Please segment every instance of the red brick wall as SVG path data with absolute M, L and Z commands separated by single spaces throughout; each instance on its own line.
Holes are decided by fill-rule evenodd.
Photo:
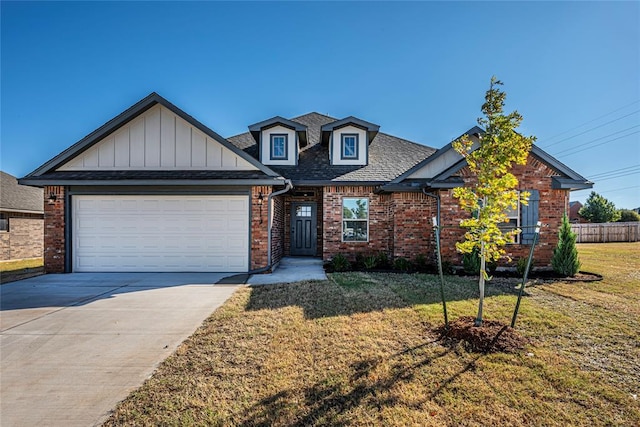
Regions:
M 285 226 L 285 219 L 284 221 L 285 213 L 284 206 L 285 204 L 283 196 L 275 196 L 272 200 L 273 205 L 272 218 L 272 263 L 276 263 L 280 261 L 284 254 Z
M 557 190 L 551 189 L 551 182 L 555 171 L 531 155 L 526 165 L 516 165 L 512 171 L 519 181 L 518 190 L 525 190 L 537 189 L 540 195 L 539 210 L 538 214 L 543 226 L 534 254 L 535 265 L 539 267 L 549 266 L 552 255 L 557 242 L 557 235 L 563 215 L 568 209 L 569 192 L 565 190 Z M 453 198 L 451 190 L 441 191 L 441 215 L 444 228 L 441 235 L 443 259 L 459 265 L 462 256 L 455 251 L 455 242 L 463 239 L 464 231 L 459 228 L 459 219 L 470 215 L 459 209 L 457 199 Z M 528 256 L 530 245 L 513 244 L 505 247 L 507 254 L 515 261 L 520 258 Z M 475 178 L 471 176 L 468 168 L 464 168 L 460 173 L 467 185 L 471 185 L 475 182 Z
M 403 257 L 413 261 L 419 253 L 425 255 L 428 259 L 435 260 L 435 242 L 433 232 L 432 219 L 436 214 L 436 200 L 421 193 L 395 193 L 392 195 L 393 201 L 393 257 Z
M 44 229 L 44 263 L 46 273 L 65 273 L 65 188 L 61 186 L 46 186 L 44 190 L 44 208 L 45 212 Z M 52 193 L 56 195 L 57 199 L 53 204 L 49 204 L 47 200 Z
M 323 239 L 323 259 L 328 260 L 338 253 L 342 253 L 353 261 L 357 253 L 366 254 L 382 252 L 392 255 L 393 248 L 392 244 L 393 240 L 392 201 L 392 195 L 379 195 L 374 193 L 374 187 L 366 186 L 329 186 L 324 188 L 323 199 L 324 218 Z M 342 201 L 343 197 L 365 197 L 369 199 L 369 242 L 342 242 Z
M 267 251 L 268 241 L 268 196 L 272 191 L 272 186 L 258 186 L 252 187 L 250 205 L 251 203 L 251 241 L 250 264 L 250 270 L 266 267 L 268 255 Z M 263 197 L 262 204 L 259 203 L 259 195 L 261 192 Z
M 285 255 L 290 255 L 291 217 L 291 204 L 294 202 L 315 202 L 317 207 L 317 247 L 316 256 L 322 255 L 323 251 L 323 187 L 295 187 L 292 191 L 286 194 L 284 200 L 284 247 Z M 302 194 L 307 192 L 307 195 Z

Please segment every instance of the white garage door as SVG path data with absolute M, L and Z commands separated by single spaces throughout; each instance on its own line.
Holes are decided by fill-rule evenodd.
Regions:
M 73 205 L 72 235 L 73 245 L 73 270 L 79 272 L 246 272 L 248 268 L 249 219 L 248 208 L 249 196 L 171 196 L 141 195 L 112 196 L 78 195 L 72 197 Z

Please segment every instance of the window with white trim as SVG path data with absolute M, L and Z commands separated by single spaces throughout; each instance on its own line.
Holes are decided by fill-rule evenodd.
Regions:
M 343 198 L 343 208 L 342 221 L 343 225 L 342 230 L 343 234 L 342 241 L 347 242 L 368 242 L 369 226 L 369 200 L 366 198 Z
M 288 160 L 288 134 L 270 134 L 270 160 Z
M 358 134 L 341 134 L 341 159 L 358 159 Z

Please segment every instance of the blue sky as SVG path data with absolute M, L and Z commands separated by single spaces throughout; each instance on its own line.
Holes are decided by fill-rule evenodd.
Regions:
M 381 131 L 439 148 L 474 125 L 492 74 L 505 82 L 508 110 L 516 109 L 525 117 L 521 132 L 538 136 L 538 145 L 581 174 L 596 181 L 595 189 L 621 208 L 640 207 L 640 2 L 318 2 L 161 2 L 1 2 L 1 169 L 19 177 L 28 173 L 154 90 L 225 137 L 245 132 L 248 125 L 276 115 L 291 117 L 314 111 L 340 118 L 353 115 L 380 125 Z M 572 200 L 584 201 L 589 191 L 572 193 Z

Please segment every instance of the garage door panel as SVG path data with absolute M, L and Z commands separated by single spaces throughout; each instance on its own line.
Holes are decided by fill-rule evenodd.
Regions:
M 233 271 L 243 272 L 248 270 L 248 217 L 249 201 L 247 196 L 73 196 L 73 271 Z

